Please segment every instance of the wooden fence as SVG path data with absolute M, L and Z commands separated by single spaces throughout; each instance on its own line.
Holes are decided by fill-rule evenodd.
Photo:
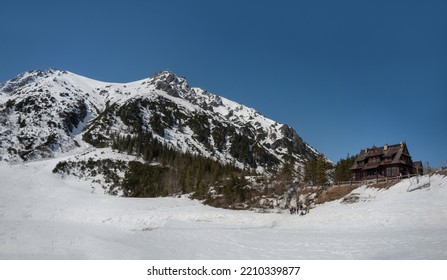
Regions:
M 390 183 L 399 182 L 403 179 L 410 178 L 415 176 L 419 176 L 416 174 L 408 174 L 410 175 L 405 175 L 393 177 L 380 177 L 367 179 L 359 181 L 353 181 L 355 180 L 347 181 L 337 182 L 332 185 L 332 186 L 351 185 L 349 186 L 356 185 L 369 185 L 383 183 Z

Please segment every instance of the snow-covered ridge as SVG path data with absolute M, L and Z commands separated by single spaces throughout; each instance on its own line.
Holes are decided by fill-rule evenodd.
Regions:
M 153 135 L 160 141 L 182 151 L 186 151 L 213 158 L 224 163 L 234 163 L 243 168 L 250 167 L 262 172 L 267 168 L 278 168 L 284 161 L 292 159 L 299 166 L 310 158 L 315 157 L 318 153 L 300 138 L 292 128 L 269 119 L 251 108 L 196 87 L 191 87 L 186 80 L 168 71 L 163 71 L 145 79 L 128 83 L 112 83 L 97 81 L 66 71 L 50 69 L 46 70 L 26 72 L 0 85 L 0 123 L 2 124 L 0 154 L 2 160 L 17 162 L 24 160 L 44 158 L 69 151 L 82 144 L 74 138 L 88 131 L 88 139 L 95 141 L 100 138 L 104 141 L 103 145 L 110 145 L 111 133 L 135 136 L 135 131 L 141 131 Z M 131 112 L 141 123 L 141 127 L 132 127 L 124 118 L 123 112 Z M 244 141 L 244 146 L 235 151 L 235 141 Z M 243 159 L 255 150 L 250 159 Z

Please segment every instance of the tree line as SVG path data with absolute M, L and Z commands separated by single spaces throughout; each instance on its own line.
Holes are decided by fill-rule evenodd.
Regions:
M 308 161 L 305 166 L 304 181 L 313 185 L 324 186 L 331 182 L 338 183 L 352 180 L 352 172 L 350 169 L 353 165 L 355 161 L 355 156 L 351 156 L 347 155 L 347 157 L 340 160 L 334 165 L 327 161 L 323 155 L 320 155 L 315 158 Z

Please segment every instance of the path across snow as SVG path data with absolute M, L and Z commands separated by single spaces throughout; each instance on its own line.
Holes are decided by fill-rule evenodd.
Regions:
M 361 187 L 353 192 L 360 194 L 360 202 L 352 204 L 342 204 L 336 201 L 319 206 L 303 217 L 282 213 L 261 214 L 250 211 L 236 211 L 212 208 L 186 198 L 167 198 L 145 199 L 115 197 L 91 192 L 92 188 L 87 182 L 68 177 L 64 178 L 51 172 L 58 160 L 49 160 L 18 165 L 7 165 L 0 162 L 0 259 L 447 259 L 447 178 L 439 175 L 432 177 L 430 188 L 407 192 L 409 186 L 415 181 L 406 180 L 388 190 L 376 190 Z

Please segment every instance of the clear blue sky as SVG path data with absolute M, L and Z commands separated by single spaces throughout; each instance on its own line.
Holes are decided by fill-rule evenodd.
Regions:
M 402 140 L 406 141 L 414 160 L 429 161 L 432 166 L 447 165 L 447 1 L 373 0 L 331 1 L 282 1 L 213 1 L 199 0 L 181 1 L 119 0 L 107 1 L 84 0 L 62 1 L 37 1 L 3 0 L 0 10 L 0 81 L 5 81 L 26 70 L 54 67 L 100 80 L 114 82 L 127 82 L 147 77 L 158 71 L 168 69 L 188 79 L 189 83 L 254 108 L 272 119 L 291 125 L 310 144 L 334 161 L 372 145 L 395 144 Z

